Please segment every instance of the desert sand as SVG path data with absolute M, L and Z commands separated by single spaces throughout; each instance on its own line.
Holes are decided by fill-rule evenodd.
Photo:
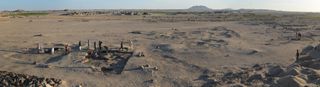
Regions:
M 0 70 L 22 74 L 32 75 L 40 77 L 54 78 L 63 80 L 62 87 L 74 87 L 78 86 L 87 87 L 184 87 L 193 86 L 191 87 L 225 86 L 230 86 L 240 84 L 244 84 L 248 86 L 259 86 L 259 84 L 249 85 L 238 81 L 227 83 L 215 84 L 217 76 L 207 75 L 216 72 L 223 72 L 232 71 L 237 72 L 242 70 L 242 67 L 250 67 L 256 65 L 264 66 L 266 67 L 271 65 L 285 67 L 292 65 L 296 62 L 296 50 L 300 50 L 309 45 L 319 45 L 320 31 L 314 27 L 310 29 L 300 30 L 303 37 L 299 40 L 293 40 L 296 36 L 296 32 L 279 27 L 274 27 L 264 24 L 250 24 L 250 21 L 185 21 L 169 22 L 163 21 L 153 22 L 142 20 L 143 16 L 58 16 L 53 14 L 45 16 L 33 16 L 20 18 L 0 17 Z M 122 40 L 126 48 L 131 40 L 134 46 L 132 50 L 134 56 L 139 52 L 143 52 L 144 57 L 133 56 L 124 62 L 118 62 L 124 59 L 111 59 L 116 62 L 116 67 L 122 67 L 118 73 L 117 69 L 113 72 L 105 72 L 101 70 L 101 64 L 107 63 L 102 60 L 96 63 L 92 60 L 85 63 L 80 62 L 86 55 L 87 41 L 90 40 L 90 45 L 93 49 L 93 42 L 103 41 L 102 46 L 115 47 L 119 47 Z M 61 47 L 65 44 L 76 46 L 80 40 L 85 48 L 81 51 L 74 49 L 69 54 L 63 55 L 64 51 L 58 51 L 54 54 L 43 54 L 31 53 L 30 50 L 36 49 L 39 42 L 44 48 Z M 260 84 L 260 86 L 271 86 L 269 85 Z M 47 65 L 47 67 L 38 67 L 42 65 Z M 310 84 L 314 82 L 305 82 L 305 84 Z M 282 77 L 286 79 L 292 77 Z M 260 71 L 265 73 L 269 71 Z

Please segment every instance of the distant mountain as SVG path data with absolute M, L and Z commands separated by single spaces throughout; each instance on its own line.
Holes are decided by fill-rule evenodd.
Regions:
M 193 6 L 186 10 L 193 11 L 212 11 L 212 9 L 205 6 L 200 5 L 198 6 Z

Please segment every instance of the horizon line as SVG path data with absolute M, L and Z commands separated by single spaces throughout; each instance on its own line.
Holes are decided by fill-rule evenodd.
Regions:
M 158 8 L 104 8 L 106 9 L 102 8 L 97 8 L 81 9 L 73 9 L 66 8 L 64 9 L 45 9 L 31 10 L 25 9 L 27 10 L 23 9 L 16 9 L 6 10 L 0 9 L 0 12 L 9 11 L 23 10 L 24 11 L 52 11 L 67 10 L 65 9 L 70 10 L 188 10 L 189 8 L 162 8 L 156 9 Z M 284 10 L 269 9 L 257 8 L 235 8 L 237 9 L 233 8 L 214 8 L 216 9 L 209 8 L 213 11 L 218 10 L 228 10 L 226 9 L 231 10 L 266 10 L 270 11 L 285 12 L 291 12 L 312 13 L 320 13 L 319 11 L 300 11 Z M 204 6 L 202 5 L 195 5 L 198 6 Z

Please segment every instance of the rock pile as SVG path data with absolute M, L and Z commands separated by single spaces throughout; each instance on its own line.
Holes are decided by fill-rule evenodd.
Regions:
M 63 81 L 59 79 L 49 78 L 40 77 L 27 75 L 23 74 L 18 74 L 10 72 L 2 71 L 0 71 L 0 87 L 56 87 L 61 86 L 62 82 Z
M 249 67 L 250 66 L 242 67 L 241 67 L 237 70 L 226 71 L 220 72 L 214 72 L 205 74 L 205 78 L 201 78 L 199 79 L 203 79 L 211 84 L 205 84 L 202 86 L 219 86 L 217 87 L 224 86 L 234 86 L 236 83 L 238 87 L 241 85 L 240 87 L 250 86 L 255 87 L 296 87 L 311 86 L 317 84 L 315 80 L 316 80 L 320 79 L 320 78 L 316 77 L 315 76 L 319 74 L 320 76 L 320 73 L 317 73 L 317 70 L 306 67 L 296 66 L 285 67 L 274 64 L 256 64 L 256 65 Z M 301 73 L 303 72 L 311 72 L 314 74 Z
M 298 60 L 292 64 L 286 67 L 278 64 L 257 64 L 252 66 L 232 67 L 237 69 L 230 69 L 226 68 L 226 70 L 221 70 L 221 72 L 215 72 L 213 71 L 209 73 L 205 73 L 204 75 L 199 78 L 200 79 L 207 82 L 207 83 L 202 86 L 234 86 L 236 83 L 238 87 L 241 85 L 240 87 L 246 86 L 259 87 L 312 87 L 316 86 L 320 84 L 320 56 L 315 55 L 320 53 L 320 51 L 318 51 L 318 46 L 314 47 L 307 46 L 304 50 L 302 54 L 304 54 L 303 56 L 298 59 L 300 60 Z

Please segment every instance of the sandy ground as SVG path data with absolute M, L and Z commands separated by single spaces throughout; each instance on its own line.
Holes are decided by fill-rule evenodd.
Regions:
M 183 87 L 190 86 L 201 86 L 206 82 L 198 79 L 206 70 L 214 71 L 226 66 L 238 66 L 268 63 L 275 63 L 285 65 L 291 64 L 294 60 L 296 50 L 301 49 L 307 45 L 319 43 L 316 36 L 314 41 L 304 37 L 301 41 L 291 41 L 286 38 L 290 37 L 294 37 L 295 33 L 291 32 L 284 33 L 285 31 L 281 29 L 276 29 L 263 25 L 256 25 L 258 26 L 240 24 L 237 22 L 156 22 L 152 23 L 139 20 L 100 20 L 93 18 L 88 21 L 84 21 L 80 18 L 44 17 L 38 18 L 19 18 L 11 19 L 1 18 L 0 23 L 0 70 L 26 74 L 62 79 L 67 82 L 66 86 L 75 86 L 81 84 L 86 87 L 143 87 L 147 86 L 164 87 L 174 87 L 179 86 Z M 121 40 L 125 41 L 132 40 L 135 46 L 135 51 L 141 51 L 145 53 L 146 57 L 133 57 L 129 59 L 122 74 L 105 74 L 95 71 L 90 68 L 92 65 L 77 63 L 73 62 L 83 57 L 84 52 L 74 52 L 65 56 L 46 54 L 26 54 L 22 52 L 28 48 L 36 48 L 37 43 L 41 43 L 48 47 L 54 44 L 62 44 L 67 43 L 72 44 L 76 44 L 80 41 L 88 41 L 86 40 L 96 41 L 100 40 L 104 42 L 103 45 L 117 47 Z M 58 67 L 48 68 L 40 68 L 30 63 L 34 62 L 54 65 Z M 135 68 L 147 64 L 152 67 L 156 67 L 160 70 L 140 70 Z M 308 32 L 315 33 L 319 33 L 319 31 L 306 31 L 301 32 L 304 34 Z M 142 34 L 133 34 L 132 31 L 140 32 Z M 44 36 L 33 36 L 40 34 Z

